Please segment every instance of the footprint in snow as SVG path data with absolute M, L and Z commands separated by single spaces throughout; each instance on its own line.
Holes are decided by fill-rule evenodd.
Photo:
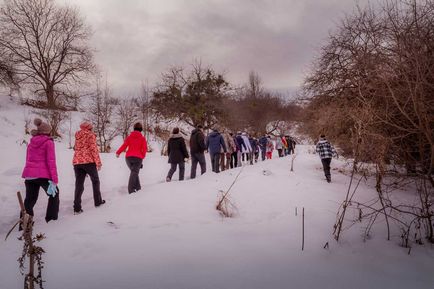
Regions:
M 264 176 L 268 176 L 272 175 L 272 172 L 268 170 L 263 170 L 262 173 Z
M 119 226 L 113 222 L 112 221 L 108 221 L 107 224 L 111 227 L 115 229 L 119 229 Z

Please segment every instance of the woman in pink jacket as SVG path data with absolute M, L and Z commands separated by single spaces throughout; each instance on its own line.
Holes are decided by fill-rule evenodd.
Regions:
M 57 220 L 59 208 L 59 196 L 57 187 L 58 179 L 57 169 L 56 165 L 55 148 L 53 139 L 50 137 L 51 129 L 50 125 L 44 122 L 40 119 L 37 118 L 33 121 L 37 128 L 37 129 L 31 131 L 32 137 L 28 146 L 27 149 L 26 161 L 22 176 L 25 180 L 26 194 L 24 205 L 27 213 L 33 216 L 33 208 L 38 198 L 40 186 L 42 187 L 49 197 L 45 220 L 48 222 L 51 220 Z

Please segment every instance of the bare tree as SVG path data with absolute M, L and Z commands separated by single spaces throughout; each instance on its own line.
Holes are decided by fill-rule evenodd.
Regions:
M 252 71 L 249 75 L 248 83 L 244 86 L 234 91 L 232 98 L 226 99 L 224 107 L 227 112 L 224 122 L 227 127 L 233 130 L 242 130 L 246 129 L 255 134 L 268 134 L 273 133 L 280 129 L 285 122 L 295 120 L 297 116 L 299 108 L 294 103 L 285 103 L 280 96 L 265 89 L 262 84 L 260 77 L 256 72 Z
M 125 139 L 128 135 L 133 125 L 138 119 L 137 108 L 136 103 L 136 99 L 128 98 L 119 101 L 119 105 L 117 107 L 116 111 L 118 126 L 119 130 L 122 135 L 123 139 Z
M 135 99 L 136 106 L 138 107 L 140 113 L 140 117 L 144 127 L 144 130 L 146 138 L 149 139 L 149 134 L 152 130 L 150 125 L 151 121 L 152 114 L 151 97 L 151 93 L 148 85 L 146 84 L 147 85 L 142 85 L 142 87 L 141 94 L 136 98 Z
M 107 84 L 105 85 L 104 89 L 100 89 L 100 82 L 98 79 L 95 95 L 91 97 L 91 100 L 89 108 L 87 112 L 87 117 L 91 122 L 93 126 L 95 132 L 97 136 L 97 142 L 99 146 L 101 152 L 110 152 L 111 148 L 111 143 L 115 137 L 119 134 L 116 124 L 115 117 L 115 107 L 118 103 L 117 99 L 113 98 Z
M 83 75 L 89 72 L 94 68 L 92 60 L 92 53 L 87 43 L 90 36 L 90 30 L 85 24 L 78 10 L 67 6 L 58 6 L 54 0 L 5 0 L 0 10 L 0 50 L 4 51 L 5 55 L 10 62 L 18 82 L 34 86 L 37 93 L 43 93 L 48 108 L 57 108 L 59 104 L 59 99 L 68 96 L 68 86 L 81 80 Z

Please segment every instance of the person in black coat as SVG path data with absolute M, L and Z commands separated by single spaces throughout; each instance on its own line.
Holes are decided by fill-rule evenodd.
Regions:
M 198 124 L 197 128 L 192 131 L 190 139 L 190 150 L 192 163 L 191 170 L 191 179 L 194 179 L 196 176 L 196 172 L 197 164 L 199 163 L 201 170 L 202 176 L 206 171 L 206 166 L 205 155 L 204 153 L 207 148 L 205 144 L 205 137 L 202 130 L 203 126 L 199 125 Z
M 185 159 L 189 159 L 189 156 L 184 139 L 179 132 L 179 128 L 175 127 L 172 132 L 172 134 L 169 139 L 167 147 L 168 151 L 169 160 L 167 161 L 172 165 L 168 173 L 166 180 L 168 182 L 170 182 L 173 175 L 176 170 L 177 164 L 179 167 L 179 179 L 180 181 L 184 180 L 185 164 Z

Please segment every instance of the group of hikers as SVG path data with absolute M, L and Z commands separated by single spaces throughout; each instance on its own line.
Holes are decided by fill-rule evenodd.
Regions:
M 276 137 L 273 142 L 271 136 L 263 135 L 259 139 L 240 131 L 235 134 L 225 129 L 220 132 L 217 126 L 213 127 L 206 138 L 203 131 L 203 126 L 199 125 L 192 131 L 190 138 L 191 170 L 190 179 L 196 178 L 197 165 L 200 164 L 201 174 L 206 172 L 205 152 L 209 152 L 211 163 L 212 172 L 218 173 L 222 171 L 242 166 L 244 164 L 252 164 L 258 161 L 260 154 L 262 160 L 271 159 L 273 151 L 276 149 L 280 157 L 294 153 L 296 142 L 290 135 Z M 179 128 L 175 127 L 172 132 L 167 145 L 167 152 L 171 166 L 165 181 L 170 182 L 177 167 L 179 167 L 179 180 L 184 180 L 185 170 L 185 161 L 190 158 L 184 139 L 180 132 Z
M 189 154 L 184 138 L 177 127 L 173 129 L 167 144 L 168 161 L 171 166 L 166 178 L 168 183 L 179 166 L 179 180 L 183 180 L 185 172 L 185 163 L 191 156 L 191 180 L 196 177 L 197 164 L 200 164 L 201 174 L 206 172 L 205 152 L 210 154 L 212 171 L 216 173 L 227 169 L 239 167 L 245 164 L 253 164 L 258 161 L 260 155 L 262 160 L 271 159 L 274 150 L 276 149 L 280 158 L 294 153 L 296 143 L 294 139 L 288 135 L 276 137 L 273 142 L 271 136 L 263 135 L 258 139 L 243 132 L 232 133 L 224 129 L 220 133 L 218 127 L 213 127 L 211 133 L 205 138 L 202 125 L 198 125 L 191 133 Z M 57 220 L 59 208 L 59 190 L 54 141 L 50 136 L 52 130 L 49 124 L 37 118 L 33 121 L 36 128 L 31 131 L 32 138 L 27 148 L 26 161 L 22 176 L 25 180 L 26 194 L 24 202 L 25 209 L 28 214 L 33 216 L 33 208 L 38 198 L 40 187 L 44 190 L 49 197 L 45 221 Z M 92 183 L 94 206 L 98 207 L 106 203 L 101 194 L 99 177 L 98 172 L 102 166 L 95 134 L 91 122 L 83 121 L 80 125 L 80 130 L 76 132 L 75 137 L 74 153 L 72 162 L 75 175 L 75 185 L 73 211 L 75 215 L 83 212 L 81 202 L 85 179 L 88 174 Z M 128 186 L 128 194 L 134 193 L 141 190 L 139 172 L 147 152 L 147 142 L 143 134 L 143 125 L 138 122 L 133 125 L 133 130 L 124 141 L 120 148 L 116 152 L 116 158 L 126 151 L 126 163 L 130 171 Z M 327 181 L 330 182 L 330 164 L 332 156 L 337 156 L 336 151 L 323 134 L 315 148 L 321 159 Z

